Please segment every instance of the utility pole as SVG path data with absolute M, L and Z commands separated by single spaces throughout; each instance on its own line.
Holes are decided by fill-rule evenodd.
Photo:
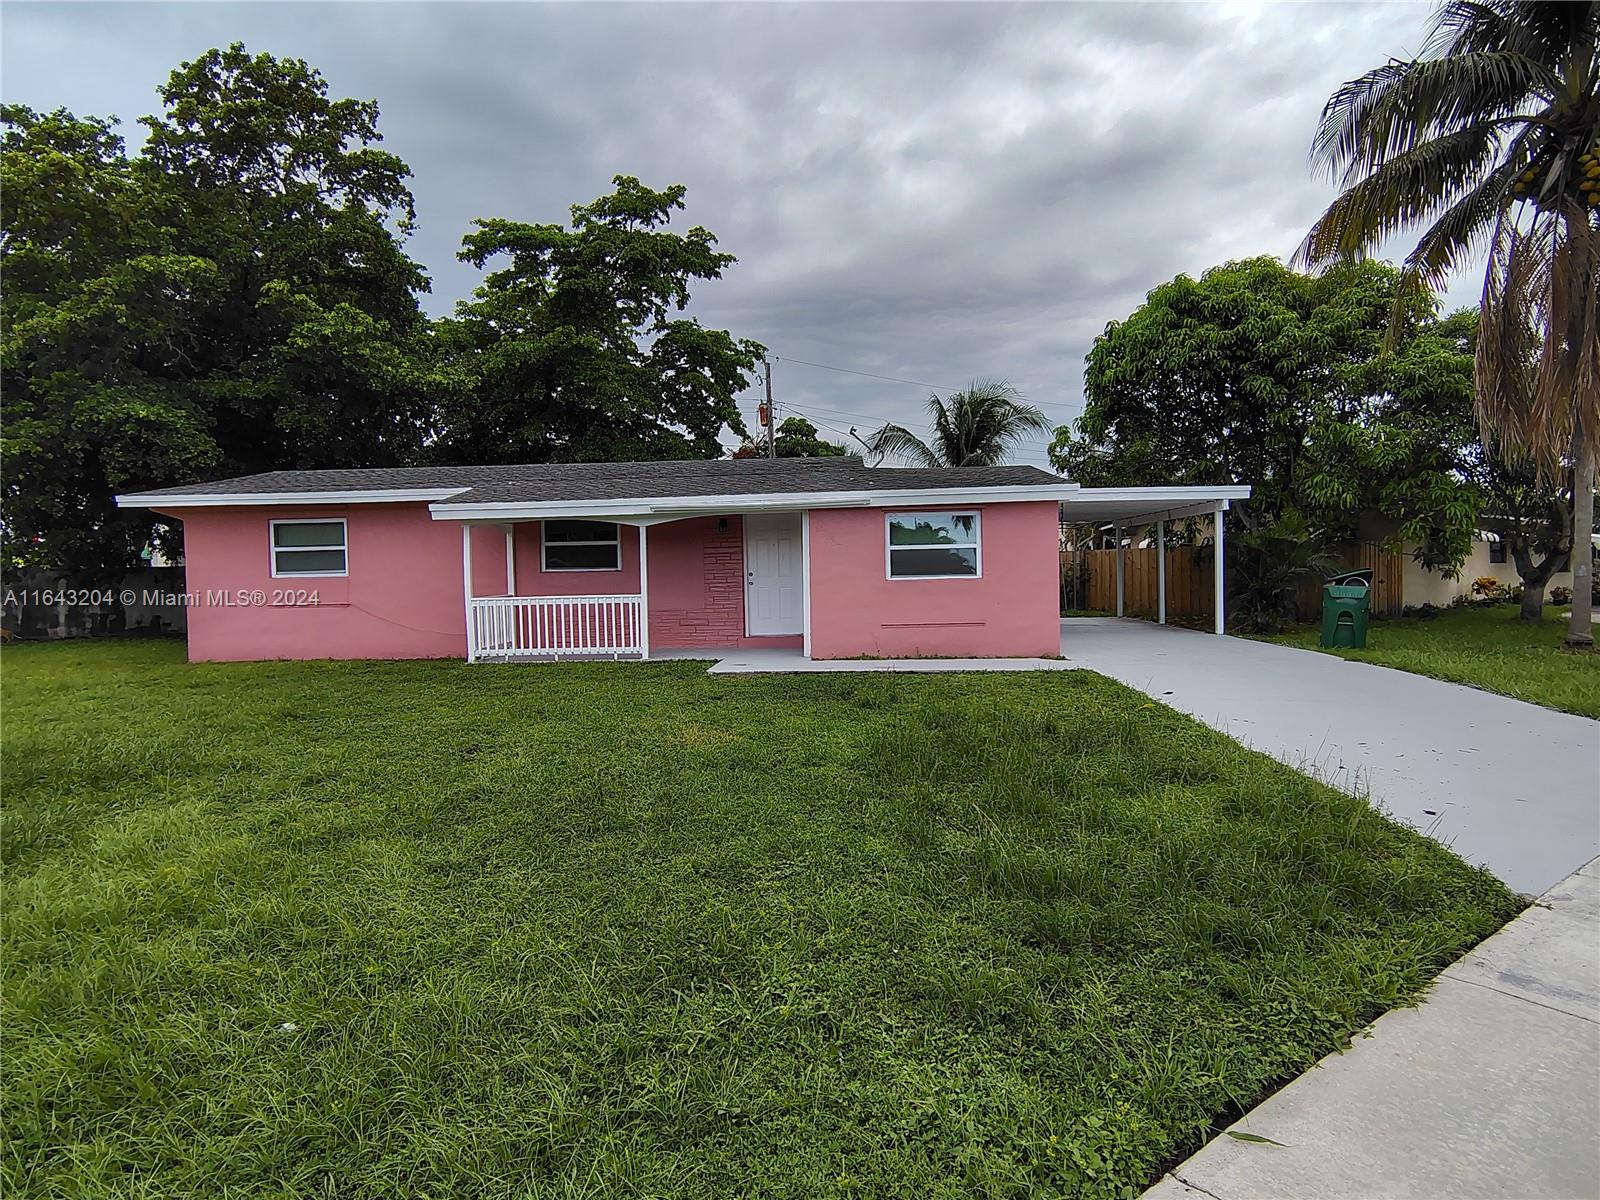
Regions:
M 764 358 L 763 360 L 765 387 L 765 403 L 762 409 L 761 417 L 767 433 L 768 451 L 768 459 L 776 459 L 771 370 L 770 361 Z

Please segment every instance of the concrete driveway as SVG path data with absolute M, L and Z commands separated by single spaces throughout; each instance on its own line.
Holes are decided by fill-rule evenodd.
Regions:
M 1111 676 L 1244 742 L 1348 791 L 1365 791 L 1391 815 L 1446 843 L 1471 862 L 1484 865 L 1520 893 L 1540 894 L 1600 854 L 1600 722 L 1469 688 L 1315 652 L 1117 618 L 1081 618 L 1062 621 L 1062 653 L 1075 664 Z

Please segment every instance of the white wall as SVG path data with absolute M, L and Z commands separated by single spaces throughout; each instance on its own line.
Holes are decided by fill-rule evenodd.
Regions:
M 1420 566 L 1411 555 L 1413 547 L 1406 547 L 1403 560 L 1402 588 L 1404 605 L 1412 606 L 1430 603 L 1439 606 L 1449 605 L 1457 596 L 1471 596 L 1472 582 L 1479 577 L 1492 576 L 1508 588 L 1519 587 L 1521 582 L 1509 552 L 1505 563 L 1490 563 L 1490 542 L 1474 541 L 1471 552 L 1463 564 L 1458 578 L 1450 580 Z M 1554 574 L 1545 586 L 1546 597 L 1555 586 L 1572 587 L 1572 576 L 1570 570 Z

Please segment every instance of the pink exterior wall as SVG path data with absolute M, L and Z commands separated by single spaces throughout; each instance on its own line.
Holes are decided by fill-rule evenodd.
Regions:
M 461 574 L 461 525 L 432 519 L 424 503 L 279 508 L 211 508 L 171 510 L 185 524 L 186 591 L 202 599 L 188 610 L 189 657 L 196 662 L 270 659 L 464 657 L 466 652 Z M 650 529 L 651 646 L 662 648 L 798 643 L 798 639 L 745 639 L 742 522 L 733 515 L 723 533 L 714 517 L 655 525 Z M 620 571 L 547 572 L 542 569 L 540 522 L 514 523 L 515 594 L 533 596 L 639 594 L 638 528 L 620 526 Z M 339 517 L 347 520 L 348 576 L 273 579 L 270 572 L 270 520 Z M 496 525 L 473 527 L 473 596 L 507 595 L 505 528 Z M 317 604 L 296 604 L 296 593 L 315 592 Z
M 170 510 L 184 523 L 189 656 L 194 662 L 268 659 L 465 657 L 460 525 L 432 520 L 424 503 L 280 508 L 207 508 Z M 269 520 L 335 517 L 347 520 L 348 577 L 272 578 L 270 565 Z M 285 592 L 315 592 L 317 605 L 289 603 Z M 222 592 L 235 600 L 223 604 Z
M 1055 500 L 979 505 L 982 577 L 966 579 L 886 579 L 886 511 L 882 509 L 816 509 L 810 515 L 811 657 L 1040 657 L 1060 654 L 1058 579 L 1059 508 Z M 953 506 L 923 506 L 923 511 L 950 511 Z
M 543 571 L 542 566 L 542 522 L 531 521 L 515 523 L 516 594 L 526 596 L 595 595 L 638 595 L 639 589 L 638 528 L 633 526 L 619 526 L 620 569 L 615 571 Z M 496 551 L 500 582 L 497 591 L 483 594 L 504 594 L 504 532 L 496 528 L 500 543 Z
M 733 647 L 743 645 L 799 645 L 799 638 L 749 638 L 745 637 L 743 528 L 739 515 L 675 520 L 649 527 L 649 617 L 652 648 Z M 541 567 L 541 525 L 535 521 L 516 524 L 517 595 L 638 594 L 638 528 L 625 526 L 621 530 L 621 572 L 542 572 Z M 484 586 L 496 586 L 496 591 L 474 591 L 482 596 L 504 592 L 503 534 L 499 547 L 482 551 L 493 564 L 482 577 Z M 474 542 L 475 580 L 478 576 L 479 542 Z M 726 532 L 719 529 L 719 521 L 727 521 Z
M 206 508 L 170 510 L 184 523 L 190 660 L 465 657 L 460 524 L 433 520 L 424 503 L 278 508 Z M 1059 653 L 1056 567 L 1057 509 L 1053 501 L 981 505 L 982 579 L 886 580 L 885 513 L 878 509 L 826 509 L 811 512 L 810 552 L 812 656 L 819 658 L 871 656 L 1033 656 Z M 799 639 L 745 637 L 742 521 L 731 515 L 725 532 L 711 516 L 650 527 L 651 646 L 660 648 L 799 644 Z M 639 589 L 638 529 L 622 526 L 620 571 L 611 572 L 546 572 L 541 569 L 539 524 L 529 521 L 513 526 L 517 595 L 635 595 Z M 348 576 L 273 579 L 270 569 L 270 520 L 335 517 L 347 520 Z M 474 529 L 473 593 L 486 596 L 506 594 L 504 528 L 489 526 Z M 296 603 L 296 593 L 315 592 L 316 604 Z

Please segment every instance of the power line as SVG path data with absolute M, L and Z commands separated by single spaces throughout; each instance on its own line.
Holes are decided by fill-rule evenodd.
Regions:
M 774 355 L 774 361 L 790 363 L 889 382 L 894 382 L 927 389 L 936 392 L 950 392 L 962 390 L 952 385 L 943 385 L 889 376 L 805 360 Z M 1039 407 L 1069 410 L 1074 406 L 1057 402 L 1040 402 L 1029 401 Z
M 895 382 L 937 391 L 954 391 L 959 389 L 952 387 L 895 377 L 886 376 L 858 370 L 774 355 L 774 360 L 781 362 L 788 362 L 841 373 L 845 373 L 890 382 Z
M 790 409 L 805 412 L 823 413 L 838 417 L 844 417 L 881 423 L 885 420 L 882 414 L 868 414 L 843 410 L 822 406 L 786 401 L 783 406 Z

